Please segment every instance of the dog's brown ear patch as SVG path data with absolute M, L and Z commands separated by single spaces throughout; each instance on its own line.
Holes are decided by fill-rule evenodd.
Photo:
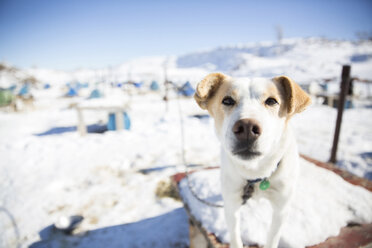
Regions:
M 301 87 L 291 79 L 288 77 L 284 76 L 274 77 L 273 81 L 277 83 L 283 88 L 286 100 L 287 107 L 287 111 L 290 116 L 296 113 L 299 113 L 303 111 L 307 106 L 311 104 L 311 99 L 305 91 L 301 89 Z
M 228 77 L 221 73 L 214 73 L 207 75 L 197 86 L 194 98 L 198 104 L 202 109 L 207 109 L 208 103 L 208 102 L 214 95 L 226 78 L 226 77 Z

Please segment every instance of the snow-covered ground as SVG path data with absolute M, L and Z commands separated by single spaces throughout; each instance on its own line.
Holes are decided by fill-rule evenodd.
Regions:
M 236 47 L 240 55 L 226 52 L 225 56 L 232 61 L 240 61 L 238 66 L 217 65 L 222 57 L 217 56 L 219 49 L 205 52 L 212 54 L 207 63 L 196 65 L 190 57 L 139 59 L 114 68 L 99 71 L 81 70 L 73 73 L 69 73 L 38 69 L 26 69 L 26 73 L 52 85 L 51 89 L 45 90 L 33 88 L 32 93 L 35 97 L 34 109 L 22 112 L 0 112 L 0 247 L 15 247 L 18 241 L 22 247 L 44 247 L 48 245 L 71 247 L 122 247 L 124 243 L 131 247 L 186 247 L 188 243 L 187 217 L 180 202 L 171 198 L 159 198 L 155 193 L 159 182 L 168 180 L 170 175 L 183 170 L 179 105 L 184 125 L 185 137 L 184 147 L 187 164 L 219 165 L 219 145 L 214 133 L 212 120 L 208 118 L 199 119 L 191 116 L 197 114 L 204 114 L 190 98 L 182 98 L 178 101 L 173 93 L 167 108 L 162 99 L 163 93 L 136 94 L 136 89 L 130 94 L 126 91 L 99 85 L 105 92 L 105 101 L 112 103 L 115 99 L 130 103 L 131 130 L 109 131 L 102 134 L 90 133 L 83 137 L 76 132 L 77 118 L 76 110 L 68 107 L 74 102 L 87 103 L 86 98 L 62 98 L 65 82 L 77 80 L 84 82 L 127 80 L 129 70 L 131 79 L 148 82 L 154 79 L 162 81 L 166 62 L 168 78 L 179 84 L 189 79 L 193 85 L 210 71 L 217 69 L 234 75 L 251 76 L 270 76 L 274 74 L 290 74 L 296 81 L 308 83 L 330 77 L 339 78 L 342 63 L 351 62 L 353 75 L 372 79 L 372 61 L 370 57 L 355 57 L 359 54 L 372 54 L 371 43 L 359 44 L 348 42 L 332 42 L 319 39 L 296 41 L 287 41 L 286 49 L 277 51 L 275 45 L 256 44 Z M 367 101 L 357 108 L 345 110 L 338 153 L 338 165 L 360 176 L 371 178 L 372 170 L 372 108 L 365 107 L 372 104 Z M 294 118 L 292 123 L 296 132 L 301 153 L 322 161 L 329 160 L 337 109 L 315 104 L 307 110 Z M 85 218 L 77 231 L 81 236 L 55 238 L 45 230 L 61 216 L 81 215 Z M 107 122 L 107 113 L 103 111 L 85 111 L 84 117 L 88 125 Z M 9 75 L 2 75 L 0 86 L 5 87 Z M 364 86 L 360 84 L 359 89 L 363 94 Z M 337 90 L 338 86 L 334 84 L 332 89 Z M 234 59 L 235 54 L 242 60 Z M 247 46 L 253 47 L 249 52 Z
M 158 183 L 178 171 L 183 171 L 181 156 L 180 127 L 177 99 L 170 100 L 168 113 L 160 95 L 152 94 L 134 97 L 130 100 L 131 106 L 129 113 L 132 123 L 131 131 L 109 132 L 102 134 L 91 133 L 81 138 L 77 132 L 68 128 L 77 125 L 77 111 L 66 107 L 75 100 L 57 99 L 44 105 L 39 105 L 37 110 L 26 113 L 1 113 L 0 144 L 1 165 L 0 170 L 0 206 L 11 213 L 16 222 L 23 248 L 39 239 L 38 232 L 58 220 L 59 216 L 82 215 L 86 218 L 78 229 L 81 231 L 94 230 L 90 238 L 76 238 L 71 241 L 79 244 L 82 248 L 86 242 L 95 243 L 97 248 L 112 238 L 117 244 L 117 248 L 122 241 L 140 246 L 141 242 L 159 247 L 171 246 L 175 241 L 186 246 L 188 235 L 186 217 L 181 203 L 169 198 L 159 198 L 154 195 Z M 361 176 L 371 172 L 371 158 L 372 138 L 370 133 L 372 109 L 350 109 L 345 113 L 338 157 L 342 166 Z M 328 160 L 336 114 L 336 109 L 315 105 L 294 119 L 293 123 L 298 136 L 299 148 L 302 153 L 324 161 Z M 181 99 L 180 104 L 184 118 L 186 162 L 210 166 L 219 164 L 219 144 L 215 137 L 211 120 L 194 118 L 189 116 L 200 112 L 193 99 Z M 15 242 L 14 228 L 5 212 L 0 212 L 2 235 L 2 247 Z M 101 122 L 106 122 L 107 115 L 103 113 L 85 112 L 88 124 Z M 159 168 L 152 173 L 144 174 L 139 171 L 148 168 Z M 122 236 L 128 232 L 145 232 L 141 235 Z M 153 224 L 154 229 L 146 227 Z M 47 132 L 54 129 L 58 131 Z

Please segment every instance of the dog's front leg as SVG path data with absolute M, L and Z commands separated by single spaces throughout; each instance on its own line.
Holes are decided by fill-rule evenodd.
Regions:
M 283 222 L 286 216 L 286 211 L 277 211 L 273 212 L 272 222 L 267 242 L 265 246 L 265 248 L 277 248 L 278 246 L 281 235 L 281 231 L 283 224 Z
M 224 194 L 224 205 L 225 217 L 228 229 L 230 236 L 230 247 L 233 248 L 241 248 L 243 247 L 241 238 L 240 229 L 240 209 L 242 202 L 241 203 L 242 200 L 240 195 L 235 195 L 234 193 L 229 195 Z
M 287 217 L 289 204 L 290 200 L 290 196 L 286 195 L 281 195 L 277 193 L 276 195 L 272 197 L 271 202 L 271 203 L 273 207 L 272 220 L 265 248 L 277 248 L 280 240 L 282 228 L 286 217 Z
M 241 238 L 240 225 L 240 210 L 242 203 L 242 191 L 244 180 L 238 176 L 231 174 L 232 172 L 228 170 L 223 170 L 226 168 L 222 168 L 221 178 L 222 194 L 224 202 L 224 206 L 225 218 L 227 226 L 230 236 L 230 248 L 242 248 L 243 246 Z

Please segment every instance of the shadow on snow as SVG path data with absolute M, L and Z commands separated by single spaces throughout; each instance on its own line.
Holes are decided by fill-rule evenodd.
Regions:
M 92 248 L 103 248 L 107 247 L 114 248 L 124 247 L 133 248 L 147 247 L 160 248 L 174 247 L 179 248 L 188 247 L 189 243 L 188 230 L 188 219 L 185 210 L 181 207 L 165 214 L 151 218 L 132 223 L 106 227 L 90 231 L 83 234 L 67 235 L 55 229 L 53 225 L 46 227 L 39 232 L 41 240 L 30 245 L 30 248 L 53 248 L 72 247 L 83 248 L 87 247 Z
M 44 136 L 62 134 L 68 132 L 75 132 L 77 131 L 77 127 L 75 126 L 70 126 L 66 127 L 56 127 L 52 128 L 49 130 L 42 133 L 34 134 L 36 136 Z M 107 131 L 108 130 L 106 125 L 97 124 L 87 125 L 87 132 L 90 133 L 103 133 Z

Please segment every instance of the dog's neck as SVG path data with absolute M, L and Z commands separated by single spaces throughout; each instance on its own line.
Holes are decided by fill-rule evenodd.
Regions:
M 260 185 L 260 187 L 258 187 L 262 190 L 265 190 L 269 188 L 270 186 L 270 182 L 268 178 L 256 178 L 258 179 L 251 180 L 247 180 L 246 184 L 243 189 L 242 201 L 243 205 L 245 204 L 247 200 L 251 198 L 254 192 L 255 188 L 254 186 L 259 183 Z M 280 160 L 278 164 L 277 163 L 277 168 L 278 168 L 280 164 Z M 274 174 L 276 170 L 272 173 Z M 264 185 L 264 186 L 261 185 L 265 184 Z
M 272 172 L 270 176 L 262 178 L 251 179 L 247 179 L 247 182 L 250 184 L 254 184 L 264 181 L 262 180 L 266 180 L 268 179 L 275 173 L 279 166 L 281 161 L 280 160 L 277 164 L 277 165 L 274 171 Z

